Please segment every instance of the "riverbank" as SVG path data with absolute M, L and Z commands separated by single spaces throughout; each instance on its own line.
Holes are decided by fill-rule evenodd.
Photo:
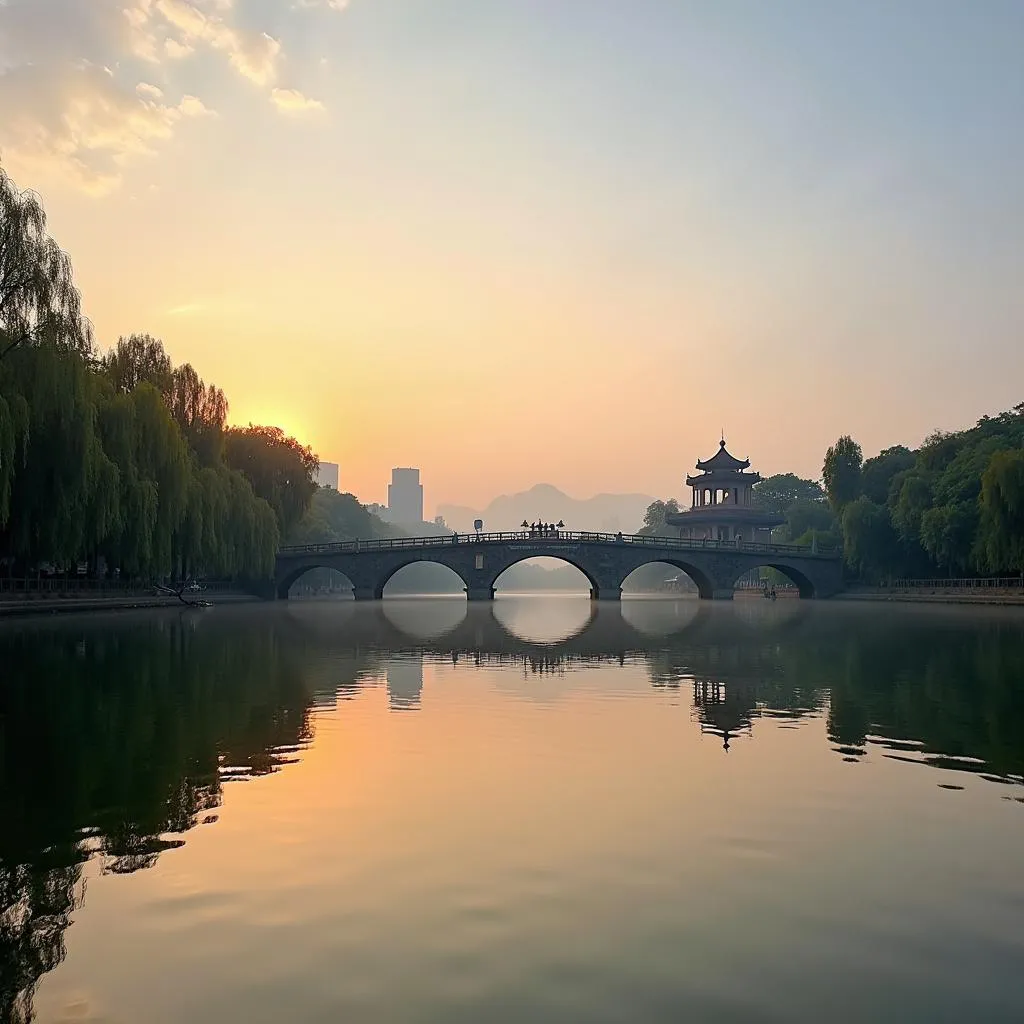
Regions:
M 1003 606 L 1024 606 L 1024 592 L 1018 589 L 1011 590 L 948 588 L 901 590 L 881 588 L 875 589 L 846 589 L 831 600 L 948 604 Z
M 28 596 L 20 598 L 5 598 L 0 601 L 0 619 L 12 617 L 102 611 L 134 610 L 152 608 L 189 607 L 174 597 L 165 595 L 121 594 L 113 595 L 84 597 L 73 595 Z M 241 593 L 218 593 L 211 595 L 201 595 L 200 599 L 214 604 L 237 603 L 260 600 L 254 596 Z

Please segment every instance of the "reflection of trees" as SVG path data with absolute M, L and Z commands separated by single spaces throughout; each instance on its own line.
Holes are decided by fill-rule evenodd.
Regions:
M 0 635 L 0 1021 L 31 1021 L 34 986 L 64 957 L 64 933 L 84 895 L 82 861 L 98 854 L 107 873 L 126 873 L 149 867 L 198 823 L 214 817 L 226 782 L 278 771 L 310 739 L 312 706 L 333 702 L 388 674 L 388 698 L 396 708 L 419 707 L 423 661 L 514 667 L 535 677 L 561 676 L 594 664 L 645 662 L 651 685 L 691 698 L 700 728 L 729 740 L 770 714 L 791 719 L 826 712 L 829 737 L 844 757 L 875 744 L 891 755 L 1003 776 L 1024 773 L 1024 620 L 1011 615 L 848 607 L 782 613 L 761 603 L 736 613 L 683 609 L 678 622 L 663 608 L 631 608 L 629 618 L 603 606 L 591 625 L 559 645 L 531 643 L 508 633 L 485 608 L 454 616 L 446 633 L 434 619 L 408 634 L 378 610 L 341 606 L 234 618 L 227 612 L 56 623 Z M 401 613 L 415 625 L 416 608 Z M 538 692 L 554 680 L 538 679 Z
M 84 891 L 80 863 L 56 864 L 44 857 L 41 863 L 8 867 L 0 862 L 0 1020 L 6 1024 L 23 1024 L 33 1019 L 32 1000 L 40 978 L 59 964 L 65 956 L 64 934 L 71 921 L 71 915 L 80 906 Z
M 827 733 L 841 755 L 857 758 L 870 743 L 887 749 L 891 756 L 907 756 L 933 765 L 1005 776 L 1024 776 L 1024 691 L 1018 683 L 1024 676 L 1024 618 L 997 610 L 978 615 L 962 610 L 871 609 L 830 607 L 795 624 L 781 622 L 778 629 L 740 630 L 734 620 L 731 638 L 720 629 L 695 629 L 668 639 L 646 656 L 653 687 L 695 686 L 694 706 L 701 726 L 733 734 L 767 713 L 794 718 L 828 709 Z
M 692 688 L 694 710 L 702 729 L 721 736 L 727 748 L 732 736 L 750 729 L 754 720 L 765 713 L 796 718 L 820 711 L 827 703 L 827 690 L 813 682 L 815 675 L 807 672 L 799 642 L 783 644 L 777 639 L 772 642 L 757 634 L 740 633 L 730 642 L 720 634 L 711 635 L 704 643 L 700 635 L 680 637 L 674 644 L 648 654 L 648 670 L 652 685 L 658 688 Z
M 530 675 L 559 675 L 590 664 L 644 660 L 653 687 L 691 690 L 694 679 L 725 684 L 718 696 L 747 709 L 735 723 L 741 731 L 765 715 L 796 719 L 827 710 L 829 735 L 843 756 L 857 756 L 869 741 L 921 753 L 937 764 L 964 757 L 978 758 L 995 774 L 1021 774 L 1024 767 L 1024 694 L 1013 683 L 1024 676 L 1024 620 L 992 609 L 979 615 L 960 609 L 925 609 L 751 601 L 716 609 L 697 602 L 632 602 L 620 608 L 601 606 L 586 627 L 558 645 L 536 643 L 511 634 L 488 607 L 469 607 L 456 616 L 449 608 L 450 629 L 438 632 L 438 621 L 419 622 L 420 609 L 411 602 L 401 606 L 402 619 L 369 608 L 347 607 L 344 630 L 330 612 L 305 614 L 296 625 L 309 645 L 330 656 L 331 673 L 322 682 L 332 693 L 357 690 L 366 678 L 377 678 L 388 659 L 400 655 L 487 666 L 520 666 Z M 695 715 L 702 726 L 724 732 L 721 703 L 698 704 Z
M 998 614 L 982 616 L 964 613 L 944 617 L 939 624 L 933 616 L 912 614 L 873 619 L 869 629 L 839 633 L 831 638 L 831 657 L 835 666 L 829 722 L 829 738 L 847 747 L 862 747 L 869 742 L 895 751 L 915 752 L 930 764 L 1004 775 L 1024 775 L 1024 691 L 1019 684 L 1024 675 L 1024 620 Z
M 183 845 L 181 837 L 220 804 L 222 780 L 274 771 L 310 737 L 309 696 L 292 643 L 279 624 L 266 630 L 220 628 L 217 621 L 175 615 L 75 626 L 66 623 L 0 635 L 0 660 L 5 673 L 0 692 L 0 987 L 0 1022 L 32 1020 L 32 994 L 39 978 L 64 958 L 63 933 L 82 897 L 82 862 L 98 852 L 105 872 L 126 873 L 152 866 L 163 851 Z

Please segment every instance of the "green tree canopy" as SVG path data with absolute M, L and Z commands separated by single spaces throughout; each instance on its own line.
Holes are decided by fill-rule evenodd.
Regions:
M 861 478 L 863 493 L 876 504 L 887 504 L 893 480 L 900 473 L 913 468 L 917 455 L 904 446 L 898 445 L 886 449 L 863 463 Z
M 641 534 L 657 536 L 671 531 L 666 522 L 667 516 L 679 513 L 680 509 L 677 500 L 673 498 L 665 501 L 659 499 L 651 503 L 645 511 L 642 528 L 637 532 Z
M 849 565 L 864 578 L 905 575 L 939 576 L 1018 571 L 1018 543 L 1024 525 L 1014 517 L 1014 466 L 1024 447 L 1024 404 L 1006 412 L 981 418 L 975 426 L 958 432 L 933 432 L 915 453 L 902 446 L 891 447 L 863 463 L 858 480 L 864 501 L 848 517 L 843 513 L 844 544 Z M 830 498 L 849 507 L 859 450 L 849 438 L 841 438 L 826 457 Z M 887 517 L 892 536 L 883 528 Z
M 863 459 L 861 447 L 848 435 L 843 435 L 827 451 L 823 467 L 823 478 L 825 490 L 832 508 L 837 514 L 841 513 L 845 506 L 857 498 L 861 492 L 861 475 Z
M 270 575 L 280 534 L 276 510 L 255 494 L 249 478 L 222 461 L 227 402 L 219 388 L 205 384 L 191 365 L 174 368 L 160 341 L 144 333 L 123 338 L 100 361 L 93 360 L 91 332 L 81 313 L 68 259 L 45 233 L 45 218 L 37 197 L 20 193 L 0 170 L 0 561 L 10 573 L 76 568 L 84 562 L 96 572 L 104 560 L 108 571 L 149 579 L 190 573 L 253 577 Z M 276 497 L 285 514 L 291 514 L 301 482 Z
M 281 536 L 288 536 L 305 514 L 317 489 L 315 476 L 319 468 L 319 461 L 311 449 L 285 434 L 279 427 L 249 425 L 245 428 L 231 428 L 225 436 L 225 460 L 228 466 L 241 472 L 251 483 L 255 493 L 269 503 L 276 516 Z
M 0 166 L 0 362 L 21 346 L 45 343 L 86 355 L 92 351 L 92 328 L 82 314 L 79 292 L 74 284 L 70 259 L 47 233 L 46 216 L 38 196 L 30 192 L 21 192 Z
M 880 579 L 890 574 L 891 568 L 898 560 L 898 539 L 892 527 L 887 507 L 874 503 L 864 495 L 846 504 L 842 516 L 844 551 L 847 564 L 861 575 L 870 579 Z
M 784 473 L 767 477 L 755 485 L 752 490 L 752 504 L 758 508 L 779 514 L 785 514 L 790 507 L 798 502 L 825 502 L 826 496 L 820 484 L 815 481 L 801 478 L 792 473 Z
M 374 539 L 404 535 L 400 529 L 372 514 L 351 494 L 338 492 L 330 488 L 323 487 L 316 490 L 306 513 L 286 537 L 286 544 L 299 544 L 337 543 L 357 539 Z
M 978 543 L 979 553 L 986 567 L 993 571 L 1005 571 L 1024 572 L 1024 447 L 993 454 L 982 478 L 981 503 L 982 527 Z
M 190 364 L 186 363 L 173 370 L 166 399 L 171 413 L 202 466 L 214 466 L 222 459 L 225 426 L 228 412 L 228 403 L 222 391 L 213 385 L 207 385 Z
M 114 348 L 103 357 L 100 366 L 118 392 L 130 393 L 143 383 L 151 384 L 161 395 L 168 396 L 171 390 L 173 370 L 172 362 L 161 341 L 147 334 L 132 334 L 126 338 L 121 336 Z

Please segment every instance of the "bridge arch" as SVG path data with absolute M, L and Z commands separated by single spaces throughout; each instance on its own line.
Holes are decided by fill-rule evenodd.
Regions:
M 585 559 L 575 557 L 571 554 L 563 552 L 548 554 L 542 551 L 519 554 L 510 559 L 504 560 L 493 576 L 490 584 L 492 591 L 496 588 L 501 577 L 509 570 L 525 562 L 540 558 L 552 561 L 556 561 L 572 567 L 579 571 L 584 577 L 592 595 L 597 594 L 601 586 L 593 569 L 586 565 Z
M 710 579 L 694 567 L 665 557 L 658 557 L 641 563 L 632 568 L 621 582 L 624 595 L 631 590 L 635 593 L 656 593 L 674 596 L 684 596 L 689 592 L 697 591 L 701 596 L 708 596 L 714 588 Z
M 715 583 L 708 574 L 688 560 L 662 555 L 655 558 L 650 558 L 635 565 L 622 582 L 624 583 L 636 572 L 648 566 L 659 565 L 666 566 L 684 573 L 693 583 L 696 587 L 700 598 L 707 599 L 712 597 L 716 587 Z
M 538 554 L 525 554 L 510 561 L 504 561 L 493 577 L 491 585 L 493 589 L 497 589 L 501 580 L 509 571 L 521 566 L 526 562 L 541 560 L 548 562 L 560 563 L 559 567 L 570 567 L 576 570 L 583 576 L 583 580 L 580 584 L 580 593 L 585 593 L 589 587 L 592 594 L 598 585 L 594 578 L 594 574 L 579 560 L 562 553 L 548 555 L 542 552 Z
M 766 561 L 752 568 L 757 569 L 769 567 L 787 578 L 798 588 L 800 599 L 814 599 L 817 595 L 817 589 L 812 579 L 801 570 L 782 560 L 776 561 Z M 748 569 L 733 581 L 733 587 L 741 577 L 752 570 Z
M 375 584 L 373 596 L 375 600 L 382 600 L 384 596 L 384 590 L 388 585 L 398 574 L 412 566 L 439 566 L 460 580 L 464 591 L 468 593 L 470 586 L 469 582 L 458 568 L 448 562 L 433 558 L 418 556 L 413 556 L 401 560 L 388 567 L 378 578 Z
M 303 577 L 316 570 L 325 570 L 336 573 L 344 579 L 354 590 L 354 583 L 351 577 L 328 560 L 312 560 L 294 567 L 278 581 L 276 585 L 278 599 L 287 599 L 292 586 Z

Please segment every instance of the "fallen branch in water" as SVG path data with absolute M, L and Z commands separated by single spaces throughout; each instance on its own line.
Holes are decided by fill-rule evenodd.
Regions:
M 188 589 L 199 589 L 197 585 L 192 580 L 188 580 L 181 583 L 177 589 L 159 584 L 155 584 L 155 588 L 160 592 L 168 596 L 174 596 L 183 604 L 189 607 L 196 607 L 203 608 L 212 606 L 210 602 L 202 600 L 192 600 L 185 597 L 184 592 Z

